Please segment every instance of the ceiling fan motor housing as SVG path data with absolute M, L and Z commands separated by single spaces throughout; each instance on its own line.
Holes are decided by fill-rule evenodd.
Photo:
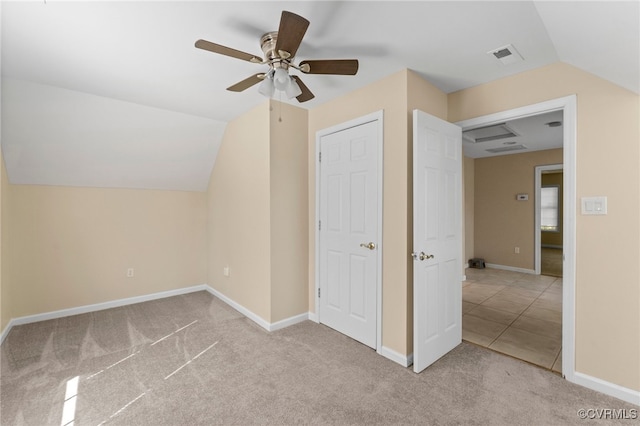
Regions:
M 280 51 L 276 51 L 276 47 L 278 34 L 277 30 L 263 34 L 260 40 L 261 48 L 264 54 L 265 59 L 265 63 L 269 64 L 270 67 L 274 69 L 281 68 L 287 71 L 291 64 L 291 58 L 288 52 Z

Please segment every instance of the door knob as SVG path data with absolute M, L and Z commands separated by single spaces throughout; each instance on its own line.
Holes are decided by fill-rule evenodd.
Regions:
M 375 243 L 371 242 L 367 243 L 362 243 L 361 242 L 360 247 L 367 248 L 370 250 L 374 250 L 376 247 Z
M 416 260 L 424 261 L 425 260 L 434 258 L 434 255 L 427 255 L 423 252 L 420 252 L 420 254 L 413 252 L 412 251 L 411 256 Z

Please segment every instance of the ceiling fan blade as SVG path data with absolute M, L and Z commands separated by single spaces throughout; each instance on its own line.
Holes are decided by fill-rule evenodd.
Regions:
M 235 92 L 241 92 L 254 85 L 260 82 L 264 79 L 265 73 L 257 73 L 227 88 L 227 90 Z
M 299 65 L 300 70 L 308 74 L 324 74 L 347 75 L 354 75 L 357 73 L 359 64 L 358 60 L 352 59 L 338 60 L 312 60 L 302 61 Z M 308 65 L 308 71 L 305 71 L 306 65 Z
M 299 96 L 295 97 L 300 103 L 308 101 L 314 98 L 315 96 L 307 87 L 302 81 L 299 77 L 294 75 L 292 77 L 296 82 L 300 88 L 302 92 Z
M 276 52 L 284 51 L 288 53 L 290 58 L 294 57 L 301 43 L 309 24 L 308 20 L 298 15 L 287 11 L 283 11 L 281 17 L 275 49 Z
M 224 55 L 243 60 L 255 63 L 263 63 L 262 58 L 251 54 L 234 49 L 221 45 L 204 40 L 201 39 L 196 41 L 195 47 L 205 50 Z

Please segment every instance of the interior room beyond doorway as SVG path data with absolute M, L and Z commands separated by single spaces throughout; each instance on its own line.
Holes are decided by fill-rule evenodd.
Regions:
M 562 373 L 562 278 L 487 268 L 483 269 L 471 269 L 467 270 L 467 279 L 463 284 L 462 293 L 463 327 L 462 336 L 463 340 L 512 356 L 558 373 Z
M 563 321 L 562 238 L 562 170 L 555 170 L 547 176 L 556 180 L 543 182 L 542 186 L 556 188 L 544 192 L 556 194 L 555 202 L 545 208 L 545 227 L 540 227 L 536 214 L 540 214 L 539 181 L 534 182 L 534 171 L 538 165 L 563 164 L 563 111 L 555 111 L 512 121 L 506 120 L 494 125 L 501 128 L 485 130 L 492 126 L 482 126 L 475 140 L 469 140 L 471 158 L 465 159 L 465 215 L 474 221 L 467 220 L 467 257 L 482 258 L 486 263 L 486 269 L 466 269 L 466 280 L 463 284 L 463 340 L 497 351 L 562 374 Z M 482 138 L 495 137 L 500 145 L 492 155 L 480 153 Z M 552 144 L 542 149 L 531 149 L 536 140 L 544 140 Z M 545 266 L 542 274 L 536 276 L 536 259 Z M 553 207 L 556 216 L 546 220 Z M 521 134 L 527 138 L 527 142 L 522 142 Z M 533 237 L 537 225 L 538 238 Z M 487 132 L 499 133 L 487 136 Z M 511 149 L 521 145 L 525 148 Z

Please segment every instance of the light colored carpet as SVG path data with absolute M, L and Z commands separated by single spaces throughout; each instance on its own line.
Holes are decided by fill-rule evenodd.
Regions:
M 127 425 L 292 424 L 509 424 L 586 424 L 576 414 L 581 408 L 635 409 L 632 405 L 573 384 L 552 373 L 465 342 L 419 375 L 378 355 L 374 351 L 326 327 L 307 321 L 270 334 L 209 294 L 200 292 L 108 310 L 14 327 L 1 347 L 0 399 L 2 425 L 60 425 L 71 419 L 75 426 L 108 424 Z

